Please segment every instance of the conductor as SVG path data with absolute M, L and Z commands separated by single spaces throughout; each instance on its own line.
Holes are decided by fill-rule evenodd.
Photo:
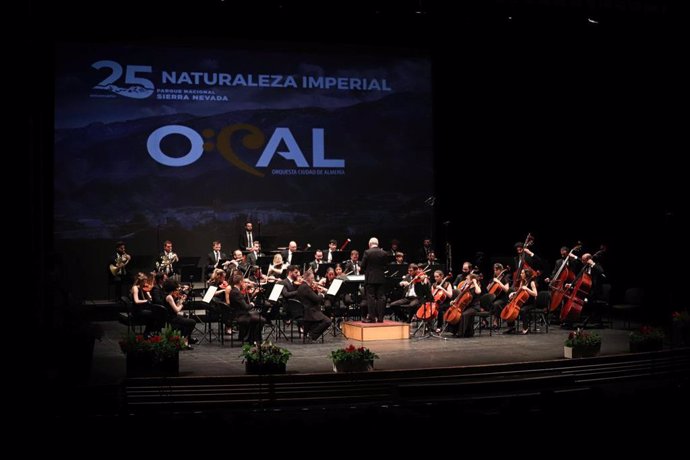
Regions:
M 379 247 L 379 243 L 377 238 L 371 237 L 368 244 L 369 248 L 365 251 L 361 265 L 361 269 L 365 274 L 365 289 L 369 311 L 368 316 L 362 322 L 368 323 L 379 322 L 383 322 L 386 301 L 385 292 L 385 275 L 384 270 L 387 260 L 387 253 Z

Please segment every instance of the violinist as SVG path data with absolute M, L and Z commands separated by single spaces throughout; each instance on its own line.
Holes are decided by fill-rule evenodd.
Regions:
M 198 343 L 198 339 L 191 337 L 193 331 L 196 323 L 195 319 L 186 318 L 180 315 L 183 308 L 183 304 L 185 300 L 185 296 L 180 293 L 180 285 L 175 279 L 167 279 L 163 285 L 163 292 L 165 296 L 165 305 L 168 309 L 168 314 L 167 323 L 171 325 L 174 329 L 178 329 L 182 335 L 187 338 L 187 344 L 194 344 Z
M 282 292 L 283 297 L 288 299 L 296 297 L 296 293 L 298 288 L 302 283 L 302 279 L 300 275 L 300 270 L 299 266 L 292 265 L 287 268 L 287 278 L 279 283 L 285 286 Z
M 446 310 L 449 308 L 453 293 L 451 284 L 444 275 L 443 271 L 437 269 L 434 273 L 434 282 L 431 287 L 431 293 L 437 305 L 438 311 L 436 333 L 440 333 L 443 327 L 443 316 Z
M 431 301 L 430 284 L 428 278 L 422 269 L 417 264 L 410 264 L 408 267 L 408 273 L 399 284 L 404 288 L 404 296 L 400 299 L 395 301 L 390 304 L 392 310 L 400 320 L 409 323 L 412 317 L 412 312 L 416 312 L 416 310 L 422 302 Z
M 308 335 L 312 342 L 316 341 L 331 324 L 331 320 L 322 313 L 320 306 L 323 300 L 323 294 L 317 294 L 318 285 L 315 281 L 313 272 L 307 271 L 304 276 L 302 281 L 297 290 L 297 299 L 301 302 L 304 307 L 303 325 L 304 331 Z
M 462 316 L 453 335 L 456 337 L 463 337 L 468 338 L 474 336 L 474 317 L 479 310 L 479 302 L 481 291 L 481 287 L 479 283 L 480 276 L 473 271 L 458 288 L 461 293 L 469 292 L 473 295 L 469 305 L 465 306 L 462 311 Z
M 212 301 L 219 302 L 222 304 L 229 305 L 230 284 L 227 281 L 227 273 L 222 269 L 218 268 L 213 271 L 208 282 L 209 286 L 215 286 L 217 289 L 212 300 Z M 230 326 L 231 326 L 229 320 L 226 324 L 225 335 L 231 335 L 233 331 Z
M 168 278 L 165 273 L 156 273 L 154 277 L 154 283 L 153 287 L 150 292 L 152 303 L 159 305 L 165 305 L 165 295 L 163 291 L 163 287 L 165 282 Z
M 147 275 L 141 272 L 136 275 L 135 280 L 130 292 L 130 297 L 134 305 L 133 312 L 133 316 L 143 320 L 145 324 L 145 328 L 144 333 L 145 337 L 149 337 L 154 331 L 160 330 L 163 325 L 156 317 L 151 308 L 152 299 L 148 288 L 151 284 Z
M 263 324 L 267 321 L 262 316 L 253 311 L 254 304 L 250 301 L 249 304 L 241 293 L 243 290 L 246 291 L 246 284 L 244 279 L 240 273 L 233 274 L 228 302 L 231 310 L 235 313 L 235 319 L 239 325 L 239 337 L 241 341 L 246 341 L 250 343 L 261 343 Z
M 267 273 L 267 277 L 270 279 L 278 279 L 276 278 L 284 279 L 288 272 L 288 265 L 284 263 L 283 258 L 281 254 L 275 254 L 273 258 L 273 263 L 269 267 Z
M 337 297 L 331 295 L 325 294 L 324 305 L 324 310 L 327 315 L 332 318 L 336 316 L 336 312 L 338 304 Z M 329 267 L 326 271 L 325 277 L 324 277 L 317 283 L 321 286 L 326 290 L 323 292 L 327 292 L 336 276 L 334 269 Z
M 526 291 L 529 295 L 528 299 L 520 306 L 520 315 L 523 327 L 521 333 L 524 335 L 529 333 L 529 312 L 534 306 L 534 300 L 537 295 L 537 290 L 536 283 L 534 279 L 534 273 L 530 268 L 521 269 L 520 278 L 517 284 L 517 289 L 509 294 L 509 299 L 511 300 L 521 291 Z M 508 321 L 508 329 L 503 333 L 506 334 L 515 333 L 515 321 Z

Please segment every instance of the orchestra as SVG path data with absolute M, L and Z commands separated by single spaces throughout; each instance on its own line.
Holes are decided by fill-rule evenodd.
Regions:
M 305 334 L 315 341 L 330 324 L 346 316 L 366 322 L 381 322 L 384 313 L 394 320 L 405 322 L 429 320 L 425 312 L 432 308 L 436 335 L 451 333 L 456 337 L 472 337 L 476 326 L 474 316 L 481 310 L 489 313 L 491 329 L 500 329 L 502 318 L 508 324 L 504 333 L 512 333 L 519 318 L 522 323 L 521 334 L 529 334 L 529 310 L 533 308 L 540 289 L 550 296 L 546 310 L 559 311 L 562 325 L 571 326 L 585 312 L 596 315 L 586 309 L 597 300 L 605 275 L 599 260 L 606 247 L 593 254 L 583 252 L 582 243 L 578 241 L 571 250 L 564 246 L 552 270 L 544 271 L 544 264 L 533 250 L 534 238 L 530 233 L 525 240 L 514 245 L 516 253 L 512 263 L 493 262 L 487 284 L 482 283 L 483 273 L 471 262 L 465 260 L 457 277 L 437 263 L 431 240 L 426 238 L 418 255 L 425 257 L 420 264 L 406 264 L 396 239 L 389 250 L 380 250 L 383 257 L 379 263 L 383 277 L 372 286 L 381 288 L 382 311 L 365 318 L 367 302 L 364 298 L 364 279 L 367 275 L 367 259 L 360 261 L 358 249 L 351 249 L 346 260 L 340 255 L 352 240 L 348 237 L 339 248 L 336 240 L 328 240 L 325 248 L 302 252 L 292 240 L 286 250 L 267 251 L 273 254 L 272 264 L 260 266 L 258 257 L 266 264 L 260 245 L 248 227 L 246 246 L 233 250 L 231 259 L 223 252 L 221 240 L 214 240 L 206 257 L 207 284 L 216 287 L 215 300 L 236 309 L 234 318 L 226 324 L 226 334 L 233 334 L 233 321 L 242 323 L 241 339 L 260 340 L 263 323 L 284 319 L 287 325 L 292 318 L 298 318 Z M 138 311 L 145 312 L 149 305 L 164 305 L 169 311 L 168 317 L 162 320 L 150 314 L 144 333 L 148 336 L 163 328 L 165 322 L 173 322 L 191 336 L 193 326 L 183 307 L 194 286 L 180 286 L 180 258 L 167 239 L 151 273 L 137 273 L 129 297 Z M 124 243 L 118 241 L 116 255 L 111 259 L 109 274 L 123 278 L 132 256 L 125 251 Z M 327 293 L 335 279 L 354 284 L 352 288 L 340 289 L 333 296 Z M 285 305 L 290 298 L 299 301 L 305 310 L 288 312 Z M 276 282 L 284 286 L 277 301 L 267 299 Z M 315 278 L 319 271 L 323 278 Z

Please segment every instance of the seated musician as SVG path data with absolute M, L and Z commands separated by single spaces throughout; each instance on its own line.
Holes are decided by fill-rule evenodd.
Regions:
M 265 255 L 261 251 L 261 243 L 258 241 L 254 241 L 251 249 L 246 255 L 246 263 L 251 266 L 257 265 L 257 261 L 259 257 L 263 257 Z
M 461 285 L 470 274 L 473 270 L 473 265 L 470 261 L 465 261 L 462 266 L 461 272 L 454 280 L 453 284 L 456 288 Z
M 218 288 L 214 295 L 213 301 L 221 302 L 228 305 L 230 286 L 227 280 L 227 275 L 225 270 L 219 268 L 214 270 L 208 282 L 209 286 L 214 286 Z M 227 321 L 225 333 L 227 335 L 231 335 L 232 333 L 231 325 Z
M 430 292 L 429 288 L 430 284 L 428 278 L 420 268 L 415 264 L 408 265 L 408 273 L 399 284 L 404 288 L 404 297 L 391 303 L 390 306 L 393 312 L 401 321 L 410 322 L 414 313 L 421 303 L 430 299 Z
M 346 263 L 344 268 L 346 275 L 361 275 L 360 270 L 361 264 L 359 261 L 359 253 L 356 249 L 351 251 L 350 259 Z
M 235 268 L 243 275 L 248 272 L 249 266 L 245 260 L 244 255 L 240 249 L 233 251 L 233 259 L 230 266 Z
M 336 296 L 329 295 L 325 294 L 324 303 L 324 310 L 327 316 L 331 317 L 331 318 L 335 316 L 335 311 L 337 308 L 339 302 Z M 327 290 L 329 289 L 333 281 L 336 277 L 335 270 L 329 267 L 326 271 L 325 277 L 322 278 L 318 283 Z
M 529 267 L 521 270 L 520 275 L 520 279 L 517 285 L 517 289 L 509 294 L 509 299 L 511 300 L 516 296 L 518 292 L 523 290 L 529 292 L 529 298 L 521 305 L 519 315 L 522 320 L 523 327 L 521 332 L 523 335 L 529 333 L 529 312 L 534 306 L 534 300 L 537 295 L 537 290 L 536 283 L 534 279 L 534 273 Z M 515 322 L 508 322 L 508 329 L 503 332 L 507 334 L 515 332 Z
M 312 270 L 315 274 L 318 272 L 319 265 L 323 263 L 323 251 L 319 249 L 315 251 L 315 258 L 313 261 L 308 264 L 308 268 Z
M 453 293 L 452 284 L 445 279 L 443 271 L 437 269 L 434 273 L 434 282 L 431 288 L 431 293 L 437 305 L 438 312 L 437 321 L 437 327 L 436 332 L 440 333 L 443 327 L 443 315 L 450 305 Z
M 488 286 L 491 292 L 491 300 L 490 312 L 493 317 L 492 327 L 498 328 L 498 323 L 497 318 L 500 317 L 501 312 L 509 300 L 508 295 L 510 291 L 511 282 L 510 275 L 507 269 L 504 269 L 503 265 L 499 263 L 495 263 L 493 266 L 494 277 Z
M 232 310 L 235 314 L 235 319 L 239 325 L 239 337 L 241 341 L 246 341 L 250 343 L 261 343 L 263 326 L 266 320 L 261 316 L 257 312 L 253 311 L 254 303 L 247 303 L 245 296 L 242 295 L 242 291 L 246 291 L 246 282 L 240 273 L 234 273 L 232 280 L 230 292 L 226 300 Z
M 297 299 L 301 302 L 304 307 L 304 313 L 303 320 L 305 334 L 307 334 L 312 341 L 316 341 L 321 335 L 331 324 L 331 320 L 321 312 L 321 304 L 323 300 L 323 295 L 322 290 L 315 281 L 313 272 L 308 270 L 305 274 L 302 282 L 297 289 Z
M 273 258 L 273 263 L 269 267 L 267 272 L 267 276 L 269 280 L 280 279 L 284 279 L 288 272 L 288 265 L 284 263 L 283 258 L 281 254 L 275 254 Z
M 265 292 L 265 286 L 267 283 L 267 276 L 262 274 L 260 267 L 255 265 L 250 268 L 250 272 L 247 281 L 249 298 L 262 313 L 262 315 L 268 319 L 275 317 L 276 310 L 272 309 L 269 303 L 267 302 Z
M 167 323 L 181 332 L 182 336 L 187 338 L 187 342 L 189 345 L 198 343 L 198 339 L 192 337 L 191 335 L 196 324 L 195 319 L 186 318 L 180 315 L 186 296 L 181 293 L 179 283 L 173 279 L 169 279 L 163 283 L 163 292 L 165 295 L 165 305 L 168 309 L 168 314 Z
M 476 273 L 472 272 L 463 283 L 462 285 L 458 286 L 461 296 L 463 292 L 468 292 L 472 294 L 472 298 L 469 304 L 462 309 L 462 317 L 452 334 L 456 337 L 463 337 L 468 338 L 474 336 L 474 317 L 479 310 L 479 301 L 481 293 L 481 287 L 479 283 L 479 277 Z M 456 299 L 460 299 L 462 297 L 457 297 Z

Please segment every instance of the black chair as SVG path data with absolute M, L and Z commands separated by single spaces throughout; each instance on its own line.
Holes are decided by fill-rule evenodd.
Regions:
M 545 334 L 549 332 L 550 311 L 549 311 L 551 295 L 550 291 L 546 290 L 547 291 L 539 291 L 535 301 L 535 305 L 528 313 L 529 324 L 534 326 L 533 332 L 539 332 L 539 325 L 544 326 Z
M 595 301 L 593 303 L 592 307 L 598 310 L 599 316 L 601 319 L 601 324 L 603 325 L 608 324 L 608 327 L 613 328 L 613 316 L 610 301 L 611 290 L 612 288 L 611 284 L 606 283 L 601 286 L 601 290 L 600 297 Z
M 303 304 L 296 299 L 287 299 L 284 312 L 285 314 L 285 318 L 290 321 L 290 340 L 294 342 L 294 334 L 293 336 L 295 322 L 301 328 L 302 319 L 304 315 L 304 308 Z
M 493 306 L 493 302 L 495 299 L 495 295 L 486 293 L 482 295 L 479 300 L 480 311 L 475 315 L 478 320 L 478 324 L 477 329 L 480 336 L 484 327 L 484 321 L 488 322 L 488 327 L 490 336 L 492 336 L 492 331 L 493 329 L 491 319 L 491 311 Z M 500 315 L 498 319 L 500 327 Z
M 618 311 L 622 313 L 624 322 L 627 320 L 629 330 L 631 326 L 631 317 L 633 312 L 641 309 L 643 301 L 643 290 L 640 288 L 630 288 L 625 291 L 623 304 L 616 304 L 611 307 L 613 311 Z

